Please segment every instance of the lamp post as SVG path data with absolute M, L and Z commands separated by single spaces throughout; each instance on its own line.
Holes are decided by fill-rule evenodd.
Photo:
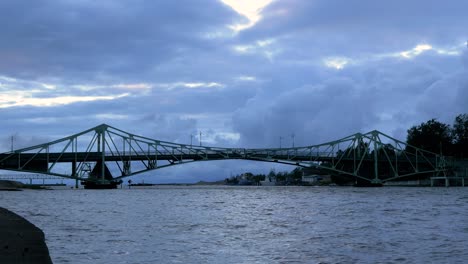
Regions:
M 16 139 L 16 134 L 13 135 L 12 134 L 10 138 L 11 142 L 11 152 L 15 151 L 14 150 L 14 143 Z

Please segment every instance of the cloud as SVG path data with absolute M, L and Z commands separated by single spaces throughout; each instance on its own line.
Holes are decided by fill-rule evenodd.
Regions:
M 410 61 L 392 57 L 381 58 L 370 63 L 357 64 L 337 72 L 327 74 L 328 78 L 322 77 L 318 80 L 313 77 L 301 76 L 297 82 L 295 78 L 278 75 L 264 86 L 263 91 L 247 102 L 244 107 L 235 112 L 233 126 L 240 134 L 242 144 L 259 147 L 264 146 L 279 146 L 279 137 L 283 137 L 287 145 L 291 145 L 291 134 L 295 134 L 296 143 L 304 145 L 316 144 L 336 139 L 358 132 L 364 132 L 377 129 L 403 140 L 406 138 L 406 128 L 432 118 L 439 118 L 445 122 L 451 123 L 455 115 L 468 111 L 465 99 L 468 85 L 466 70 L 462 70 L 459 57 L 442 58 L 436 53 L 426 53 L 414 58 Z M 284 83 L 289 83 L 288 90 L 282 87 Z M 445 72 L 444 67 L 454 70 Z M 274 97 L 267 94 L 273 91 Z
M 341 34 L 343 37 L 354 36 L 352 44 L 348 42 L 342 43 L 352 49 L 360 46 L 362 40 L 368 40 L 371 45 L 377 42 L 386 43 L 388 48 L 399 42 L 403 45 L 408 45 L 407 39 L 422 41 L 437 42 L 445 43 L 453 41 L 453 39 L 447 39 L 446 36 L 463 36 L 466 23 L 466 15 L 464 11 L 468 6 L 465 1 L 458 1 L 442 2 L 435 0 L 428 1 L 420 0 L 410 2 L 401 0 L 382 2 L 378 2 L 370 0 L 353 0 L 344 2 L 339 0 L 323 1 L 310 1 L 293 0 L 289 1 L 275 1 L 262 12 L 264 19 L 260 21 L 256 27 L 244 32 L 247 35 L 264 37 L 264 34 L 287 35 L 299 33 L 304 34 L 309 32 L 317 34 L 325 34 L 314 38 L 331 41 L 336 40 L 337 34 Z M 382 39 L 369 39 L 380 35 Z M 326 37 L 333 37 L 331 40 Z
M 468 51 L 466 50 L 465 50 L 462 55 L 461 58 L 463 62 L 463 64 L 466 70 L 468 70 Z M 468 42 L 466 42 L 466 46 L 468 49 Z
M 11 148 L 16 149 L 32 146 L 48 142 L 49 142 L 54 139 L 48 136 L 42 135 L 35 136 L 25 135 L 21 132 L 15 131 L 11 131 L 11 133 L 7 135 L 0 137 L 0 151 L 2 152 L 11 150 Z
M 284 92 L 271 101 L 263 100 L 259 97 L 249 101 L 245 108 L 237 111 L 234 117 L 234 127 L 241 133 L 241 142 L 246 145 L 257 147 L 267 146 L 272 147 L 279 147 L 279 137 L 286 138 L 283 146 L 293 146 L 290 137 L 294 133 L 297 145 L 316 144 L 340 138 L 359 131 L 363 128 L 369 127 L 376 118 L 373 113 L 367 110 L 373 109 L 373 102 L 367 99 L 373 94 L 364 95 L 369 91 L 360 91 L 352 80 L 344 78 L 338 78 L 325 81 L 318 85 L 308 85 Z
M 147 1 L 17 1 L 0 1 L 1 18 L 0 41 L 0 99 L 2 123 L 0 130 L 5 139 L 4 150 L 9 150 L 8 136 L 18 132 L 25 143 L 32 139 L 56 139 L 104 123 L 138 134 L 158 139 L 186 143 L 197 141 L 200 130 L 204 144 L 239 147 L 278 147 L 281 136 L 283 146 L 291 146 L 293 132 L 296 145 L 314 144 L 336 139 L 356 132 L 377 129 L 404 140 L 408 127 L 437 117 L 444 122 L 451 122 L 456 114 L 467 112 L 468 91 L 467 84 L 468 55 L 466 45 L 467 1 L 352 1 L 316 1 L 296 0 L 264 2 L 249 10 L 229 7 L 242 2 L 230 2 L 230 6 L 220 1 Z M 205 174 L 228 174 L 225 163 L 166 170 L 163 174 L 176 179 L 178 174 L 192 174 L 191 170 L 207 168 L 205 172 L 193 173 L 195 178 Z M 243 29 L 235 32 L 229 26 L 243 24 Z
M 79 102 L 87 102 L 105 100 L 113 100 L 119 98 L 128 96 L 128 94 L 121 94 L 114 96 L 64 96 L 44 98 L 32 98 L 30 93 L 22 93 L 14 92 L 11 94 L 5 94 L 0 101 L 0 108 L 4 108 L 20 106 L 28 106 L 49 107 L 59 105 L 65 105 L 74 103 Z
M 243 0 L 222 0 L 223 3 L 229 6 L 239 13 L 247 18 L 247 21 L 243 23 L 239 23 L 228 26 L 236 32 L 238 32 L 254 26 L 261 18 L 261 13 L 262 9 L 270 4 L 273 0 L 259 0 L 255 1 Z
M 418 110 L 427 116 L 431 116 L 431 118 L 436 118 L 451 125 L 456 115 L 463 113 L 468 113 L 468 64 L 466 64 L 467 56 L 468 52 L 466 50 L 461 58 L 462 62 L 462 66 L 456 71 L 441 78 L 441 79 L 434 83 L 425 90 L 418 103 Z
M 80 78 L 97 81 L 104 81 L 110 79 L 139 79 L 146 74 L 146 79 L 151 79 L 153 68 L 176 57 L 183 56 L 199 49 L 216 49 L 216 41 L 204 39 L 203 35 L 209 32 L 218 30 L 230 23 L 237 17 L 229 8 L 215 1 L 205 1 L 196 5 L 191 1 L 151 1 L 139 0 L 131 3 L 123 1 L 102 1 L 98 3 L 85 2 L 40 0 L 33 3 L 22 1 L 1 1 L 0 6 L 2 13 L 0 23 L 6 26 L 1 29 L 0 56 L 0 72 L 13 77 L 30 78 L 59 77 L 65 81 L 77 82 Z

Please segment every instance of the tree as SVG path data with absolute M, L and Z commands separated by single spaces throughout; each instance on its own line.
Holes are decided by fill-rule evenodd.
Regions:
M 265 180 L 266 176 L 262 174 L 257 174 L 259 175 L 254 175 L 253 177 L 253 181 L 256 185 L 260 185 L 260 182 Z
M 451 154 L 452 150 L 452 141 L 453 141 L 451 129 L 449 125 L 440 122 L 435 119 L 432 119 L 424 123 L 422 123 L 418 126 L 413 126 L 408 130 L 407 141 L 408 144 L 422 149 L 436 153 L 441 153 L 445 155 Z M 406 150 L 410 151 L 413 150 L 409 148 Z
M 389 144 L 385 144 L 377 148 L 377 155 L 382 158 L 395 158 L 396 156 L 396 150 L 393 145 Z M 372 156 L 373 154 L 375 150 L 374 149 L 371 153 Z
M 459 156 L 468 157 L 468 114 L 459 114 L 455 119 L 454 125 L 453 126 L 452 135 L 454 143 L 454 151 L 456 156 Z
M 243 174 L 244 178 L 249 181 L 253 181 L 254 174 L 250 172 L 247 172 Z
M 287 172 L 278 172 L 276 175 L 276 181 L 279 182 L 285 182 L 287 180 L 287 176 L 288 176 Z
M 300 182 L 302 181 L 303 171 L 301 167 L 297 167 L 291 172 L 290 173 L 291 177 L 294 182 Z

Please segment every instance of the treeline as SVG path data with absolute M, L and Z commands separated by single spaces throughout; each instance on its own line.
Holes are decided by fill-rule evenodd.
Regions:
M 280 184 L 284 184 L 291 185 L 300 184 L 302 181 L 303 169 L 300 167 L 296 167 L 295 169 L 289 172 L 276 172 L 272 169 L 267 175 L 263 174 L 255 174 L 248 172 L 230 177 L 225 179 L 225 184 L 247 184 L 251 183 L 253 184 L 257 184 L 261 181 L 274 181 Z
M 435 119 L 432 119 L 419 125 L 411 127 L 407 132 L 407 144 L 429 151 L 436 153 L 442 153 L 443 155 L 452 156 L 459 158 L 468 158 L 468 114 L 459 114 L 455 119 L 453 124 L 451 125 L 440 122 Z

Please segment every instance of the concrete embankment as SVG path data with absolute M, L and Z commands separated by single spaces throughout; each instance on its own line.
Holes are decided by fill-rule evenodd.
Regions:
M 47 189 L 46 185 L 32 184 L 24 184 L 20 182 L 16 181 L 6 180 L 0 180 L 0 191 L 20 191 L 24 189 Z M 59 184 L 55 184 L 53 185 L 48 185 L 49 186 L 64 186 Z
M 44 233 L 37 227 L 22 217 L 6 209 L 0 207 L 0 263 L 5 264 L 12 263 L 22 263 L 27 264 L 31 263 L 40 264 L 47 264 L 52 263 L 46 243 Z

